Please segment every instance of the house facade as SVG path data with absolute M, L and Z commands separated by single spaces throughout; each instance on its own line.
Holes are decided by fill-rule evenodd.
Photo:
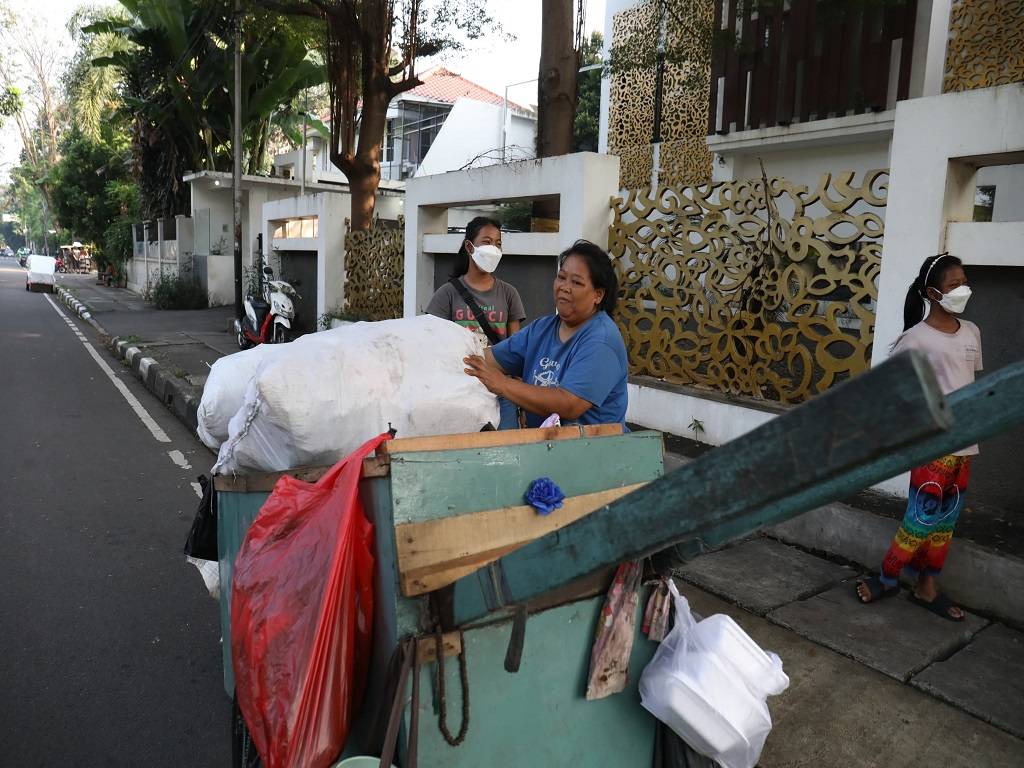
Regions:
M 723 0 L 680 4 L 691 28 L 706 27 L 716 40 L 709 56 L 678 60 L 688 41 L 672 39 L 673 26 L 657 16 L 660 3 L 608 0 L 605 38 L 609 47 L 655 31 L 662 47 L 678 55 L 654 68 L 620 71 L 603 81 L 600 150 L 619 156 L 624 224 L 613 224 L 612 248 L 620 247 L 636 280 L 635 314 L 648 325 L 625 324 L 637 338 L 630 416 L 641 423 L 716 444 L 738 437 L 806 396 L 885 359 L 902 326 L 902 299 L 923 258 L 948 249 L 963 259 L 977 297 L 966 314 L 983 329 L 986 373 L 1020 359 L 1024 330 L 1019 318 L 1024 285 L 1024 68 L 1024 6 L 997 0 L 926 0 L 873 4 L 793 0 L 770 4 Z M 1003 506 L 1016 503 L 1006 478 L 1012 477 L 1019 431 L 984 444 L 972 490 L 977 501 Z M 738 330 L 749 290 L 765 291 L 774 314 Z M 740 246 L 764 250 L 775 270 L 762 274 L 745 264 Z M 639 209 L 668 235 L 660 240 L 630 218 Z M 762 177 L 785 180 L 770 205 L 759 191 Z M 723 285 L 758 282 L 765 284 L 731 294 Z M 778 382 L 803 381 L 804 391 L 795 395 Z M 736 236 L 735 247 L 720 244 L 721 232 Z M 885 489 L 905 493 L 905 482 L 898 478 Z M 649 328 L 676 328 L 664 339 Z M 693 221 L 679 225 L 681 205 Z
M 533 110 L 513 102 L 439 66 L 421 75 L 422 84 L 396 97 L 389 106 L 381 160 L 381 177 L 383 181 L 400 182 L 415 177 L 515 160 L 529 159 L 535 157 L 536 116 Z M 330 161 L 329 146 L 322 136 L 310 133 L 307 140 L 306 179 L 313 182 L 344 182 L 344 175 Z M 302 150 L 298 149 L 275 157 L 275 171 L 282 176 L 298 179 L 302 172 Z

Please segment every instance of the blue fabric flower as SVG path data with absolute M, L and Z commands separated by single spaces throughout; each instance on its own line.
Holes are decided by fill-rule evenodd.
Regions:
M 533 481 L 523 498 L 527 503 L 535 508 L 539 515 L 548 515 L 554 510 L 562 507 L 566 496 L 554 481 L 547 477 L 542 477 Z

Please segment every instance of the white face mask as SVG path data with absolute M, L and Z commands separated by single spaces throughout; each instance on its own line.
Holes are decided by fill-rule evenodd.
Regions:
M 482 271 L 489 273 L 493 273 L 496 269 L 502 257 L 502 252 L 497 246 L 491 245 L 475 246 L 471 256 L 473 260 Z
M 962 285 L 944 294 L 938 304 L 948 312 L 954 314 L 960 314 L 964 311 L 972 293 L 971 289 L 966 285 Z

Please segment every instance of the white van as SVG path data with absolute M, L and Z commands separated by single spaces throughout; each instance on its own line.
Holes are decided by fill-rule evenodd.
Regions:
M 51 293 L 55 293 L 55 282 L 56 260 L 52 257 L 36 254 L 32 254 L 27 257 L 26 267 L 27 271 L 26 280 L 26 290 L 31 291 L 38 287 L 41 290 L 47 290 Z

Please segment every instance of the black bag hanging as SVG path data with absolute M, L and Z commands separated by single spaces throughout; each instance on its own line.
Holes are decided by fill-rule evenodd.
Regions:
M 452 277 L 449 281 L 457 291 L 468 307 L 473 311 L 475 318 L 481 329 L 492 345 L 496 345 L 503 340 L 487 319 L 485 314 L 471 293 L 459 278 Z
M 197 479 L 203 490 L 203 494 L 189 534 L 184 547 L 184 554 L 195 559 L 218 561 L 216 496 L 213 482 L 204 475 Z

